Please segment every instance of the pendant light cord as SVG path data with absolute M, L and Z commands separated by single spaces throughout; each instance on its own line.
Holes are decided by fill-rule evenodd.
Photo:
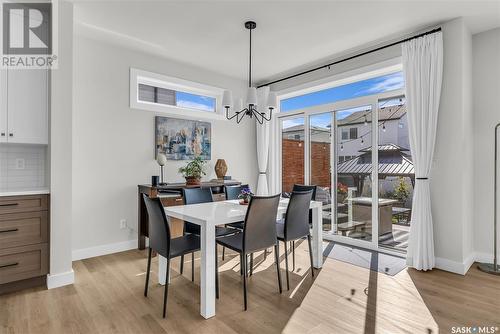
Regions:
M 251 78 L 252 80 L 251 76 L 252 72 L 251 73 L 252 67 L 252 29 L 249 29 L 249 65 L 249 87 L 251 87 L 251 82 L 252 84 Z

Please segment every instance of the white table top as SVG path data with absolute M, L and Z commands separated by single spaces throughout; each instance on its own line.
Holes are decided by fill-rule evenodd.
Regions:
M 166 215 L 200 225 L 208 222 L 212 222 L 217 225 L 222 225 L 230 223 L 244 221 L 248 205 L 240 205 L 238 200 L 229 200 L 227 201 L 222 201 L 176 206 L 164 207 Z M 281 199 L 278 209 L 278 215 L 283 215 L 286 211 L 289 199 Z M 310 208 L 314 208 L 322 205 L 322 202 L 312 201 L 311 202 Z

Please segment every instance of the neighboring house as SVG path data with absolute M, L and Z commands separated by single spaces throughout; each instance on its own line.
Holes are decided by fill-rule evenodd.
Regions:
M 339 163 L 353 158 L 359 155 L 361 150 L 367 147 L 371 147 L 371 138 L 372 140 L 371 125 L 372 119 L 370 110 L 363 110 L 353 112 L 348 116 L 337 121 L 337 151 Z M 409 143 L 407 121 L 406 106 L 402 104 L 379 109 L 379 145 L 394 144 L 404 148 L 409 149 Z M 311 141 L 315 143 L 330 143 L 331 126 L 325 127 L 311 126 L 310 131 Z M 292 140 L 303 141 L 305 136 L 304 125 L 296 125 L 282 130 L 282 138 Z
M 337 125 L 338 129 L 337 133 L 338 153 L 339 163 L 353 158 L 360 154 L 360 150 L 367 147 L 371 147 L 372 137 L 372 119 L 370 109 L 363 111 L 357 111 L 342 119 L 337 121 Z M 379 121 L 379 145 L 390 144 L 395 144 L 403 148 L 409 149 L 409 143 L 407 121 L 406 106 L 404 104 L 381 108 L 378 113 Z

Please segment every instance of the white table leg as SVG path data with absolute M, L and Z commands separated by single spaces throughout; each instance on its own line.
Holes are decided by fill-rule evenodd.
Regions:
M 322 268 L 323 260 L 322 234 L 322 206 L 312 208 L 312 240 L 313 262 L 313 266 L 316 268 Z
M 200 299 L 200 314 L 207 319 L 215 316 L 215 240 L 215 224 L 208 222 L 205 224 L 201 225 L 201 266 L 200 270 L 201 274 L 200 287 L 201 294 Z
M 167 259 L 162 256 L 158 254 L 158 280 L 159 284 L 164 285 L 165 285 L 165 277 L 166 273 Z M 170 270 L 168 280 L 170 284 L 171 278 L 171 272 Z

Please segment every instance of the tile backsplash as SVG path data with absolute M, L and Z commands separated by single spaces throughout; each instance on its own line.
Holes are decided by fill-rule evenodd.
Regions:
M 0 192 L 24 190 L 33 190 L 48 187 L 47 166 L 47 146 L 43 145 L 9 144 L 0 144 Z

